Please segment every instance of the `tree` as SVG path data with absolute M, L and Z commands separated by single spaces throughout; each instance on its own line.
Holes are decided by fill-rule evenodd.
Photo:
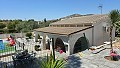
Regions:
M 15 23 L 14 25 L 11 21 L 11 23 L 8 23 L 7 26 L 8 29 L 15 29 Z
M 24 29 L 24 25 L 25 27 L 24 22 L 19 22 L 21 23 L 17 24 L 15 29 L 19 32 L 20 32 L 22 31 L 23 33 L 22 29 Z
M 2 23 L 0 23 L 0 29 L 2 29 L 6 27 L 6 25 Z
M 45 24 L 47 21 L 45 17 L 44 20 Z
M 118 23 L 117 21 L 115 25 L 116 29 L 116 36 L 120 37 L 119 36 L 120 32 L 120 20 Z
M 20 23 L 18 20 L 13 20 L 13 21 L 7 24 L 7 28 L 10 29 L 14 29 L 15 31 L 16 25 Z
M 115 27 L 116 22 L 119 22 L 120 20 L 120 14 L 119 10 L 113 10 L 111 11 L 110 11 L 109 15 L 108 15 L 110 19 L 110 41 L 111 49 L 113 52 L 112 39 L 112 33 L 113 27 Z
M 30 21 L 34 21 L 34 19 L 29 19 L 28 22 Z

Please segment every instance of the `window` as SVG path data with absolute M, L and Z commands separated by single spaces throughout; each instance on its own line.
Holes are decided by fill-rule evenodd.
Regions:
M 110 27 L 106 27 L 106 32 L 110 32 Z
M 108 27 L 104 26 L 103 29 L 105 32 L 110 32 L 110 27 Z
M 106 28 L 107 27 L 103 26 L 103 29 L 106 33 Z

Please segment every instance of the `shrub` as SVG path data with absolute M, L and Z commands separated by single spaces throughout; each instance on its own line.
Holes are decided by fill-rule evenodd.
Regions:
M 10 33 L 16 33 L 17 31 L 18 30 L 10 29 L 7 31 Z
M 16 33 L 17 31 L 13 29 L 0 29 L 0 32 L 3 33 Z
M 26 37 L 27 37 L 31 39 L 32 38 L 32 34 L 33 33 L 30 32 L 26 33 Z
M 4 33 L 4 30 L 2 29 L 0 29 L 0 33 Z
M 41 39 L 39 33 L 38 35 L 38 39 Z

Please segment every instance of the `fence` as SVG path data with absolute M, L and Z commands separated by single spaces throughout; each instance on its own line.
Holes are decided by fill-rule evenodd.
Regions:
M 18 68 L 18 67 L 13 66 L 15 65 L 15 63 L 18 63 L 16 62 L 14 63 L 15 60 L 13 59 L 13 57 L 15 54 L 20 52 L 26 50 L 26 49 L 28 50 L 28 53 L 32 54 L 32 53 L 35 53 L 36 55 L 35 57 L 46 56 L 47 55 L 48 51 L 37 51 L 35 50 L 35 45 L 40 45 L 41 46 L 39 42 L 35 42 L 35 40 L 33 39 L 18 38 L 15 40 L 15 45 L 14 46 L 4 45 L 6 47 L 3 50 L 0 50 L 0 68 Z M 24 63 L 23 65 L 27 66 L 27 67 L 21 67 L 19 66 L 19 68 L 28 68 L 28 66 L 30 66 L 29 68 L 38 68 L 40 66 L 36 65 L 37 64 L 36 61 L 38 61 L 38 60 L 35 60 L 35 62 L 31 64 L 29 64 L 28 60 L 26 63 Z M 24 62 L 20 60 L 20 62 Z M 28 63 L 29 65 L 25 64 Z M 30 65 L 32 65 L 31 67 Z M 18 37 L 18 36 L 17 36 Z M 20 36 L 19 37 L 20 37 Z M 50 52 L 49 52 L 50 53 Z M 37 67 L 36 66 L 37 66 Z

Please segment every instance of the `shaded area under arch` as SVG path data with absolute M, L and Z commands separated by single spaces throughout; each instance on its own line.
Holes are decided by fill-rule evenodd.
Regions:
M 57 38 L 55 42 L 55 49 L 59 48 L 60 46 L 60 50 L 64 50 L 62 51 L 66 53 L 66 51 L 65 46 L 63 42 L 60 38 Z
M 76 42 L 74 46 L 73 53 L 77 53 L 85 50 L 88 49 L 89 43 L 89 42 L 86 37 L 80 37 Z

